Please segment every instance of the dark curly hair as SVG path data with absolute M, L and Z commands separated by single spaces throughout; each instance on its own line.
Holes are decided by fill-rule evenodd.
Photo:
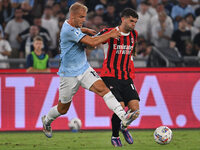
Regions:
M 121 13 L 121 17 L 128 17 L 132 16 L 133 18 L 137 18 L 138 20 L 139 17 L 137 13 L 134 9 L 130 8 L 125 8 Z

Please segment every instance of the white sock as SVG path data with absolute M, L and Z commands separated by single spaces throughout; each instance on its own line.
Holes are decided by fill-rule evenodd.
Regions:
M 124 116 L 126 113 L 124 109 L 123 109 L 121 105 L 114 96 L 111 91 L 109 92 L 103 96 L 103 98 L 105 102 L 109 109 L 110 109 L 122 120 Z
M 53 120 L 54 120 L 61 115 L 58 111 L 57 109 L 57 105 L 53 107 L 52 107 L 46 116 L 45 121 L 46 124 L 49 125 L 51 124 Z

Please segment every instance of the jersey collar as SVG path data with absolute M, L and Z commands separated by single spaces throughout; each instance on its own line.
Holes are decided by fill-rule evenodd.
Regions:
M 126 36 L 127 36 L 131 33 L 129 32 L 127 33 L 121 32 L 120 31 L 121 35 Z M 116 29 L 119 30 L 119 26 L 117 26 Z

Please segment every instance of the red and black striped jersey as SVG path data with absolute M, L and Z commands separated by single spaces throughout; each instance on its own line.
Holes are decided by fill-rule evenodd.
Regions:
M 121 38 L 111 38 L 104 42 L 104 60 L 102 69 L 101 74 L 102 77 L 113 77 L 124 80 L 131 78 L 133 79 L 135 77 L 134 72 L 135 72 L 132 56 L 134 55 L 131 55 L 135 52 L 135 48 L 137 39 L 137 32 L 138 31 L 134 30 L 133 31 L 126 34 L 127 33 L 120 33 L 123 35 L 119 37 Z M 97 34 L 100 35 L 107 33 L 114 28 L 106 28 L 104 29 Z M 117 29 L 119 28 L 117 27 L 116 27 Z

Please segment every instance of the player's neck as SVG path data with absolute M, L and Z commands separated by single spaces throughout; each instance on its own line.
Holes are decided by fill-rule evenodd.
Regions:
M 121 34 L 121 35 L 126 36 L 128 36 L 130 33 L 130 31 L 126 31 L 121 25 L 117 27 Z
M 119 27 L 119 31 L 123 33 L 127 33 L 126 34 L 130 32 L 130 31 L 125 30 L 125 29 L 121 24 Z
M 72 20 L 70 19 L 66 21 L 68 22 L 67 23 L 73 27 L 75 27 L 75 26 Z

